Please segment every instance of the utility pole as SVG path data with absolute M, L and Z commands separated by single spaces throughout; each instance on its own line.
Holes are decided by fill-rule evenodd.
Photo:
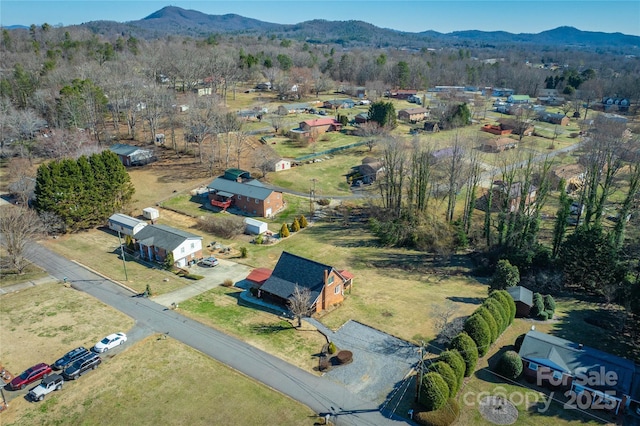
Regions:
M 421 345 L 418 349 L 419 357 L 418 363 L 416 367 L 416 392 L 415 401 L 418 402 L 420 395 L 421 382 L 424 372 L 424 357 L 426 354 L 424 341 L 421 341 Z
M 125 255 L 125 254 L 121 238 L 121 234 L 119 230 L 118 232 L 118 236 L 120 245 L 122 261 L 123 261 L 123 266 L 125 277 L 125 281 L 128 281 L 128 277 L 126 268 Z
M 313 178 L 309 180 L 313 183 L 313 185 L 310 189 L 310 198 L 309 196 L 310 204 L 310 220 L 312 217 L 314 212 L 315 202 L 316 184 L 317 178 Z

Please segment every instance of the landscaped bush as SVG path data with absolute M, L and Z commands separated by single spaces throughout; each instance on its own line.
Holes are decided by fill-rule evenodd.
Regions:
M 482 317 L 478 315 L 472 315 L 465 321 L 464 330 L 474 341 L 478 350 L 478 355 L 481 357 L 487 353 L 490 343 L 490 332 L 489 327 Z
M 304 215 L 301 215 L 299 219 L 300 228 L 306 228 L 308 225 L 308 223 Z
M 523 364 L 521 358 L 517 352 L 513 351 L 507 351 L 500 358 L 496 367 L 496 371 L 500 374 L 510 379 L 516 379 L 522 374 L 523 368 Z
M 334 354 L 337 350 L 337 348 L 334 342 L 330 342 L 328 346 L 328 350 L 329 354 Z
M 443 406 L 444 406 L 448 398 L 447 396 L 450 392 L 446 382 L 441 375 L 435 372 L 430 372 L 423 375 L 421 383 L 419 402 L 424 406 L 426 411 L 432 411 L 437 410 Z
M 545 321 L 548 319 L 549 319 L 548 313 L 546 311 L 542 311 L 537 317 L 538 320 Z
M 519 352 L 523 342 L 526 335 L 526 333 L 523 333 L 517 337 L 514 343 L 514 348 L 516 352 Z
M 295 218 L 292 223 L 291 227 L 291 231 L 293 232 L 297 232 L 300 230 L 300 226 L 297 218 Z
M 289 231 L 287 224 L 283 224 L 280 230 L 280 237 L 283 238 L 289 237 L 290 234 Z
M 322 206 L 328 206 L 331 202 L 331 200 L 326 198 L 321 199 L 317 200 L 317 203 Z
M 483 302 L 483 306 L 493 315 L 496 322 L 498 326 L 498 335 L 501 335 L 506 328 L 509 324 L 509 314 L 500 303 L 497 299 L 493 298 L 488 298 Z
M 494 318 L 494 314 L 491 313 L 485 306 L 481 306 L 475 311 L 473 315 L 480 315 L 484 319 L 487 324 L 489 328 L 490 334 L 490 343 L 494 343 L 498 336 L 500 331 L 497 322 L 498 318 Z
M 500 302 L 500 303 L 503 308 L 509 315 L 509 324 L 511 324 L 515 318 L 516 312 L 516 308 L 515 303 L 513 299 L 509 293 L 505 290 L 498 290 L 500 291 L 495 291 L 490 294 L 490 297 Z
M 352 362 L 353 358 L 353 354 L 351 351 L 345 350 L 340 350 L 336 356 L 338 363 L 342 365 L 347 364 Z
M 200 280 L 204 278 L 204 276 L 195 274 L 180 274 L 182 277 L 193 280 Z
M 432 371 L 438 373 L 444 379 L 447 384 L 449 392 L 448 398 L 452 398 L 456 396 L 459 388 L 458 381 L 455 373 L 451 367 L 443 361 L 438 361 L 429 365 L 427 370 L 431 372 Z
M 450 349 L 455 350 L 461 355 L 465 363 L 465 377 L 469 377 L 475 370 L 478 359 L 478 352 L 476 344 L 467 333 L 462 332 L 455 337 L 451 342 Z
M 549 319 L 553 318 L 555 311 L 556 306 L 554 298 L 550 295 L 544 295 L 543 300 L 544 308 L 548 315 Z
M 453 349 L 442 352 L 436 360 L 443 362 L 447 364 L 451 367 L 455 374 L 457 379 L 457 389 L 459 389 L 461 385 L 464 378 L 466 368 L 464 359 L 458 350 Z
M 544 304 L 542 296 L 538 293 L 534 293 L 533 298 L 533 305 L 531 308 L 529 315 L 532 318 L 538 318 L 543 311 L 544 313 L 545 309 Z
M 414 417 L 415 422 L 421 425 L 430 426 L 448 426 L 455 423 L 459 416 L 460 409 L 459 404 L 455 399 L 451 398 L 439 409 L 435 411 L 421 411 L 415 414 Z
M 231 279 L 225 279 L 223 283 L 223 286 L 228 287 L 233 287 L 234 285 L 234 281 Z
M 246 258 L 248 253 L 248 252 L 247 248 L 243 246 L 244 247 L 240 247 L 240 254 L 241 258 Z

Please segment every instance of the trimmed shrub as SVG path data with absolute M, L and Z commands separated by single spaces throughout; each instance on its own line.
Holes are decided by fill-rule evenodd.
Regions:
M 459 389 L 458 380 L 455 373 L 451 367 L 446 363 L 442 361 L 438 361 L 429 365 L 427 370 L 435 372 L 439 374 L 444 379 L 447 384 L 449 392 L 448 398 L 452 398 L 455 397 Z
M 234 285 L 234 281 L 231 279 L 225 279 L 223 283 L 223 286 L 228 287 L 233 287 Z
M 435 411 L 420 411 L 414 415 L 414 421 L 420 425 L 431 426 L 448 426 L 454 424 L 459 417 L 460 409 L 459 403 L 454 399 L 452 398 L 447 401 L 443 407 Z
M 499 337 L 509 324 L 509 315 L 498 300 L 494 298 L 488 298 L 483 302 L 483 306 L 493 315 L 496 322 L 498 326 L 498 335 Z
M 540 293 L 534 293 L 533 298 L 533 305 L 531 308 L 529 315 L 532 318 L 537 318 L 539 317 L 541 313 L 545 311 L 543 299 Z
M 452 369 L 457 379 L 457 385 L 456 390 L 459 390 L 465 375 L 466 368 L 464 359 L 458 350 L 453 349 L 442 352 L 437 359 L 438 361 L 443 362 L 449 365 Z
M 425 408 L 428 411 L 433 411 L 443 407 L 448 399 L 447 395 L 450 393 L 446 382 L 441 375 L 435 372 L 430 372 L 423 375 L 421 382 L 420 396 L 419 401 Z
M 498 301 L 503 308 L 509 315 L 509 324 L 511 324 L 515 318 L 516 312 L 516 308 L 515 303 L 513 299 L 509 293 L 505 290 L 495 291 L 491 292 L 490 297 Z
M 239 248 L 241 258 L 246 258 L 248 254 L 248 252 L 247 248 L 243 246 L 244 247 L 240 247 L 240 250 Z
M 337 359 L 338 363 L 342 365 L 347 364 L 352 362 L 353 358 L 353 353 L 350 351 L 346 350 L 343 350 L 339 351 L 335 358 Z
M 301 215 L 299 219 L 299 222 L 300 228 L 306 228 L 308 225 L 308 223 L 304 215 Z
M 549 310 L 547 311 L 544 312 L 547 314 L 547 319 L 553 319 L 554 315 L 554 311 Z
M 514 343 L 514 348 L 516 352 L 519 352 L 523 342 L 526 335 L 526 333 L 523 333 L 517 337 Z
M 283 238 L 289 237 L 290 234 L 289 231 L 287 224 L 283 224 L 280 230 L 280 237 Z
M 292 223 L 291 227 L 291 231 L 293 232 L 297 232 L 300 230 L 300 226 L 297 218 L 295 218 Z
M 485 321 L 489 327 L 490 333 L 490 343 L 494 343 L 498 336 L 501 331 L 496 319 L 492 313 L 484 306 L 480 306 L 472 315 L 480 315 Z
M 485 320 L 480 315 L 472 315 L 465 321 L 464 330 L 474 341 L 478 350 L 478 355 L 481 357 L 487 353 L 490 343 L 490 332 L 489 327 Z
M 549 318 L 548 313 L 546 311 L 542 311 L 537 317 L 538 320 L 545 321 Z
M 329 354 L 334 354 L 337 350 L 337 348 L 334 342 L 330 342 L 328 346 L 328 350 Z
M 462 357 L 465 363 L 465 377 L 469 377 L 475 370 L 478 359 L 478 352 L 476 344 L 467 333 L 462 332 L 455 337 L 451 342 L 450 349 L 456 350 Z
M 513 351 L 507 351 L 500 358 L 496 367 L 496 371 L 500 374 L 510 379 L 517 379 L 521 374 L 523 370 L 523 364 L 521 358 L 517 352 Z
M 543 298 L 544 310 L 553 313 L 549 316 L 552 317 L 555 310 L 556 306 L 554 298 L 550 295 L 545 295 Z

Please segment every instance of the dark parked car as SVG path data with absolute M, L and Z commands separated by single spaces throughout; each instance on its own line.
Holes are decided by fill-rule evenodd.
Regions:
M 75 361 L 80 358 L 88 352 L 90 352 L 86 348 L 82 347 L 78 347 L 70 351 L 61 358 L 56 361 L 51 367 L 56 370 L 60 370 L 65 368 L 69 365 Z
M 91 352 L 89 352 L 79 359 L 75 361 L 65 369 L 62 374 L 65 380 L 74 380 L 78 378 L 87 371 L 95 369 L 102 363 L 101 359 L 99 355 Z
M 52 369 L 49 365 L 44 363 L 40 363 L 26 370 L 12 380 L 9 385 L 11 389 L 23 389 L 29 384 L 48 376 L 48 375 L 52 373 Z

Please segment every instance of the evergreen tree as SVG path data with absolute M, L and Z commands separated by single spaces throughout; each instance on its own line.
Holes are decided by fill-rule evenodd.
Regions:
M 377 123 L 381 127 L 387 127 L 392 129 L 397 126 L 397 120 L 395 108 L 392 102 L 379 101 L 370 105 L 368 114 L 369 120 Z
M 285 238 L 289 236 L 289 230 L 287 224 L 282 224 L 280 231 L 280 236 L 281 238 Z
M 291 231 L 293 232 L 297 232 L 300 230 L 300 226 L 297 218 L 295 218 L 292 223 L 291 227 Z
M 308 225 L 308 223 L 304 215 L 301 215 L 299 219 L 299 222 L 300 228 L 306 228 Z
M 510 263 L 509 260 L 501 259 L 498 262 L 495 272 L 490 281 L 490 290 L 500 290 L 515 286 L 520 282 L 520 276 L 518 267 Z
M 555 259 L 557 257 L 566 232 L 567 225 L 567 221 L 570 215 L 570 211 L 571 201 L 565 190 L 565 182 L 563 178 L 559 183 L 560 193 L 559 202 L 560 206 L 556 214 L 556 221 L 554 226 L 552 255 Z

